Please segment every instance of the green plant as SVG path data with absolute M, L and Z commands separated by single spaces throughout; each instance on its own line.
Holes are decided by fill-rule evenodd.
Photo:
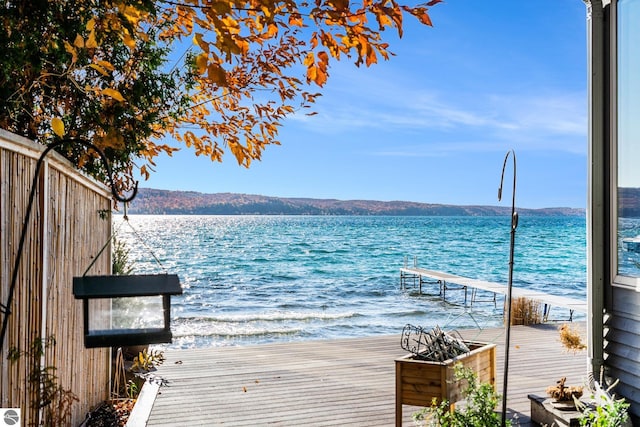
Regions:
M 125 370 L 125 364 L 122 349 L 118 349 L 115 361 L 115 368 L 111 394 L 111 402 L 117 402 L 123 398 L 132 399 L 137 398 L 145 381 L 148 377 L 150 372 L 154 367 L 163 363 L 165 359 L 163 351 L 157 350 L 148 351 L 145 349 L 139 352 L 133 359 L 131 366 Z
M 165 359 L 163 351 L 157 350 L 153 350 L 149 352 L 145 349 L 138 354 L 138 356 L 134 360 L 130 370 L 135 373 L 148 372 L 156 366 L 162 364 Z
M 576 406 L 582 413 L 580 420 L 580 426 L 599 427 L 622 427 L 628 424 L 629 420 L 628 409 L 630 404 L 626 402 L 624 398 L 617 399 L 611 391 L 617 384 L 619 380 L 617 380 L 607 387 L 603 387 L 603 371 L 601 371 L 600 377 L 600 381 L 593 381 L 593 385 L 589 386 L 590 398 L 593 404 L 586 404 L 583 402 L 576 400 Z
M 455 364 L 454 369 L 454 381 L 464 381 L 468 385 L 462 392 L 465 402 L 462 408 L 451 409 L 450 402 L 444 401 L 439 404 L 434 400 L 431 406 L 423 409 L 413 414 L 414 423 L 426 427 L 466 427 L 470 426 L 497 427 L 501 425 L 500 415 L 494 411 L 500 397 L 495 391 L 493 385 L 486 383 L 480 383 L 474 371 L 470 368 L 466 368 L 461 364 Z M 512 425 L 508 419 L 506 426 Z
M 117 275 L 129 275 L 133 271 L 133 267 L 129 259 L 129 250 L 121 240 L 113 239 L 113 245 L 112 274 Z
M 127 398 L 132 399 L 136 399 L 140 391 L 139 385 L 133 380 L 128 380 L 128 381 L 126 385 L 126 390 Z

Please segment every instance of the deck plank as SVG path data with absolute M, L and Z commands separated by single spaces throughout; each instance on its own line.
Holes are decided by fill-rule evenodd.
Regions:
M 169 384 L 160 388 L 149 417 L 147 426 L 248 426 L 393 426 L 395 422 L 395 359 L 407 353 L 401 349 L 399 336 L 376 336 L 363 338 L 188 350 L 165 350 L 166 362 L 158 368 L 157 373 Z M 554 384 L 562 376 L 567 376 L 567 384 L 582 385 L 586 372 L 586 353 L 568 353 L 560 343 L 556 325 L 535 325 L 512 327 L 508 390 L 509 415 L 516 414 L 522 427 L 529 425 L 530 403 L 526 395 L 533 393 L 543 395 L 546 387 Z M 497 343 L 497 388 L 502 389 L 504 357 L 504 329 L 485 329 L 459 331 L 466 339 Z M 413 426 L 411 415 L 417 408 L 404 405 L 403 426 Z M 584 330 L 584 324 L 574 322 L 572 326 Z

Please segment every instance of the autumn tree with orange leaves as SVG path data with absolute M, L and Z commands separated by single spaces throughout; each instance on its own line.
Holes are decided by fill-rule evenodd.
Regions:
M 286 116 L 310 109 L 328 78 L 331 60 L 348 60 L 367 67 L 390 56 L 389 44 L 381 37 L 386 29 L 402 35 L 404 18 L 409 15 L 430 26 L 429 8 L 442 0 L 416 5 L 402 5 L 393 0 L 315 0 L 307 1 L 279 0 L 180 0 L 176 1 L 4 0 L 0 6 L 2 62 L 0 66 L 0 127 L 46 145 L 60 138 L 87 138 L 106 153 L 123 189 L 130 188 L 135 167 L 147 177 L 160 153 L 170 154 L 183 146 L 219 162 L 227 150 L 246 168 L 270 144 L 278 144 L 278 128 Z M 70 144 L 58 150 L 87 172 L 100 178 L 104 167 L 83 146 Z

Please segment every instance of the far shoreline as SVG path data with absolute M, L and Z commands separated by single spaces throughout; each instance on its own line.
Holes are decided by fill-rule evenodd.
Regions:
M 189 191 L 176 191 L 141 188 L 136 197 L 127 208 L 127 214 L 158 215 L 253 215 L 288 216 L 375 216 L 424 217 L 436 217 L 511 216 L 511 206 L 451 205 L 398 201 L 348 200 L 301 198 L 287 198 L 231 193 L 214 193 L 208 194 Z M 586 217 L 586 209 L 565 207 L 539 208 L 516 208 L 520 216 L 551 217 Z M 120 212 L 125 210 L 120 206 Z

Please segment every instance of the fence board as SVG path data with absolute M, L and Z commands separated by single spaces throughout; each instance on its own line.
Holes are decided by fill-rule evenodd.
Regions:
M 46 410 L 40 411 L 35 404 L 37 387 L 29 385 L 28 376 L 35 366 L 54 367 L 59 386 L 75 394 L 80 400 L 72 405 L 70 425 L 77 426 L 92 407 L 109 396 L 110 349 L 84 349 L 82 326 L 82 304 L 74 299 L 72 291 L 72 277 L 81 275 L 112 234 L 110 215 L 103 217 L 102 212 L 110 212 L 111 204 L 110 193 L 103 185 L 78 173 L 65 159 L 55 153 L 49 153 L 41 171 L 40 184 L 29 223 L 5 340 L 0 357 L 0 407 L 21 407 L 24 426 L 37 426 L 43 417 L 48 417 Z M 36 162 L 44 147 L 0 129 L 0 301 L 4 304 L 7 300 L 12 270 L 21 233 Z M 25 353 L 36 340 L 55 338 L 55 345 L 48 345 L 42 358 L 23 355 L 15 362 L 8 361 L 7 357 L 12 347 Z M 110 257 L 107 249 L 92 267 L 91 274 L 110 274 Z

